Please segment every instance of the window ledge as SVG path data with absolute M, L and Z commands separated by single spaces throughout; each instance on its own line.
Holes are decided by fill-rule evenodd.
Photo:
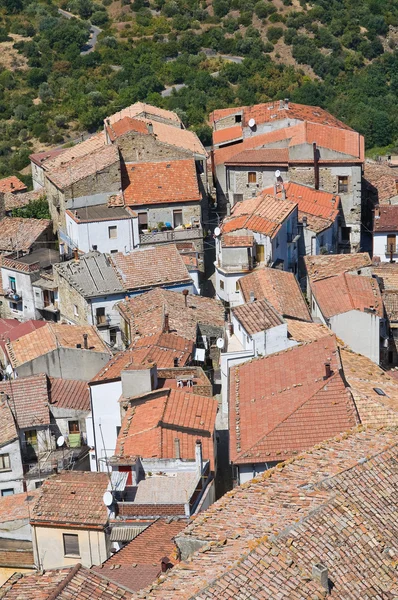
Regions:
M 12 472 L 12 469 L 10 468 L 6 468 L 8 469 L 0 469 L 0 473 L 11 472 Z
M 64 558 L 73 558 L 73 559 L 77 558 L 81 558 L 81 556 L 80 555 L 70 554 L 64 554 Z

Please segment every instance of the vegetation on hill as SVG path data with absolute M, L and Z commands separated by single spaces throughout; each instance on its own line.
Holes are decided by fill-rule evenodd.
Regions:
M 0 0 L 0 39 L 3 49 L 0 59 L 0 177 L 24 170 L 32 151 L 77 140 L 82 132 L 98 130 L 105 116 L 139 100 L 176 110 L 186 125 L 197 132 L 205 144 L 210 143 L 210 130 L 206 122 L 208 113 L 218 107 L 254 103 L 287 97 L 296 102 L 321 105 L 365 135 L 368 148 L 398 145 L 398 0 L 313 0 L 311 4 L 296 0 L 168 0 L 17 0 Z M 81 53 L 90 36 L 90 24 L 103 29 L 93 52 Z M 167 97 L 160 95 L 165 87 L 185 83 L 183 88 Z M 242 63 L 223 60 L 220 55 L 235 55 L 243 58 Z M 67 19 L 58 12 L 59 7 L 71 12 L 79 18 Z

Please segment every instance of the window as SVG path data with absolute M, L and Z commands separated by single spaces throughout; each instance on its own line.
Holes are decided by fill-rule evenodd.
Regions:
M 10 458 L 9 454 L 4 454 L 0 455 L 0 471 L 9 470 L 11 469 L 10 462 Z
M 29 444 L 34 446 L 37 445 L 37 431 L 35 430 L 29 430 L 24 432 L 25 442 Z
M 341 240 L 344 242 L 349 242 L 350 240 L 351 228 L 349 227 L 342 227 L 341 230 Z
M 112 254 L 114 254 L 118 252 L 118 250 L 116 249 L 114 249 L 109 252 Z
M 69 433 L 71 434 L 76 433 L 80 433 L 79 422 L 80 421 L 69 421 L 68 423 Z
M 224 290 L 224 281 L 220 280 L 220 289 L 223 290 Z
M 373 388 L 376 393 L 380 396 L 387 396 L 383 389 L 379 388 Z
M 348 176 L 338 176 L 338 193 L 348 193 Z
M 2 497 L 6 496 L 10 496 L 14 494 L 14 488 L 7 488 L 9 489 L 5 489 L 1 490 L 1 495 Z
M 256 172 L 248 172 L 248 183 L 256 183 L 257 179 L 257 175 Z
M 36 481 L 35 484 L 35 489 L 37 489 L 41 487 L 43 482 L 44 481 Z
M 260 244 L 258 244 L 256 250 L 256 257 L 258 262 L 264 262 L 265 258 L 264 249 L 264 245 Z
M 240 113 L 239 115 L 235 115 L 235 123 L 241 123 L 242 121 L 242 116 Z
M 237 280 L 236 283 L 235 290 L 236 292 L 240 292 L 239 280 Z
M 144 213 L 138 213 L 138 221 L 139 227 L 139 231 L 141 234 L 143 230 L 148 228 L 148 215 L 145 211 Z
M 110 337 L 110 343 L 111 345 L 115 345 L 117 342 L 117 330 L 115 329 L 110 329 L 109 335 Z
M 117 237 L 117 226 L 109 226 L 108 229 L 108 235 L 109 239 L 116 239 Z
M 105 312 L 105 307 L 98 307 L 100 308 L 96 308 L 96 319 L 97 325 L 105 325 L 107 322 Z
M 75 556 L 79 557 L 80 556 L 78 535 L 74 534 L 63 534 L 64 552 L 64 556 Z
M 10 289 L 14 292 L 16 292 L 16 281 L 15 277 L 13 277 L 9 276 L 9 285 Z
M 20 308 L 18 303 L 12 302 L 10 302 L 9 305 L 11 310 L 15 311 L 19 311 L 23 309 L 21 308 Z
M 79 316 L 78 307 L 77 305 L 74 305 L 74 316 Z
M 183 221 L 182 210 L 174 210 L 173 213 L 173 218 L 174 228 L 175 228 L 182 225 L 183 223 Z

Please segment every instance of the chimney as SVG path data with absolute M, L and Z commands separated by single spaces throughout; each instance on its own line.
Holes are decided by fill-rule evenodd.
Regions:
M 287 110 L 289 109 L 289 98 L 285 98 L 284 101 L 286 111 Z
M 284 102 L 283 100 L 279 100 L 279 108 L 281 111 L 284 107 Z
M 12 181 L 11 184 L 11 189 L 14 189 L 14 185 Z
M 250 291 L 250 303 L 254 302 L 255 300 L 255 296 L 254 291 Z
M 106 122 L 107 126 L 110 126 L 111 122 L 110 124 L 110 119 L 108 118 L 107 117 Z
M 308 220 L 307 216 L 303 216 L 302 219 L 302 223 L 304 228 L 306 228 L 308 224 Z
M 169 569 L 170 559 L 166 556 L 161 559 L 161 572 L 164 573 Z
M 378 205 L 376 205 L 374 210 L 374 214 L 376 218 L 379 218 L 380 216 L 380 206 Z
M 230 202 L 227 202 L 226 207 L 226 216 L 230 216 L 231 214 L 231 206 Z
M 316 142 L 313 142 L 313 148 L 314 168 L 314 186 L 316 190 L 319 190 L 319 155 Z
M 175 438 L 174 442 L 175 454 L 175 458 L 177 459 L 181 459 L 180 448 L 180 442 L 179 438 Z
M 169 314 L 167 313 L 164 314 L 163 332 L 164 333 L 168 333 L 170 332 L 169 321 Z
M 326 379 L 330 378 L 332 373 L 331 369 L 331 365 L 330 362 L 326 362 L 324 363 L 325 369 L 325 374 L 324 379 Z
M 89 334 L 85 333 L 83 335 L 83 347 L 84 349 L 88 349 L 88 335 Z
M 195 460 L 199 476 L 200 475 L 202 475 L 203 465 L 202 449 L 202 445 L 201 441 L 198 439 L 196 440 L 195 449 Z
M 329 593 L 329 585 L 328 570 L 326 566 L 321 563 L 317 563 L 312 566 L 312 579 L 317 582 Z
M 79 261 L 79 253 L 77 248 L 76 248 L 73 250 L 74 260 Z
M 282 199 L 285 200 L 286 200 L 286 191 L 283 184 L 282 185 Z
M 187 303 L 187 299 L 189 292 L 188 290 L 184 289 L 182 292 L 183 295 L 185 300 L 185 306 L 186 308 L 188 304 Z
M 153 132 L 153 125 L 150 121 L 150 123 L 148 123 L 147 128 L 148 126 L 148 131 L 151 135 Z
M 173 360 L 174 368 L 177 368 L 178 367 L 178 363 L 179 361 L 178 357 L 174 357 Z

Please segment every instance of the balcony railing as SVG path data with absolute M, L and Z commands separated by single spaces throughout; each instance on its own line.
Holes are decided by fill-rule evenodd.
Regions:
M 15 302 L 19 302 L 22 301 L 22 294 L 10 288 L 10 289 L 5 290 L 4 293 L 5 298 L 6 298 Z
M 174 242 L 183 241 L 189 239 L 203 239 L 203 231 L 201 227 L 196 227 L 189 229 L 178 229 L 144 233 L 140 233 L 140 244 L 144 245 L 147 244 Z
M 397 247 L 398 246 L 389 244 L 385 246 L 385 252 L 388 256 L 389 255 L 392 253 L 393 255 L 397 254 Z

